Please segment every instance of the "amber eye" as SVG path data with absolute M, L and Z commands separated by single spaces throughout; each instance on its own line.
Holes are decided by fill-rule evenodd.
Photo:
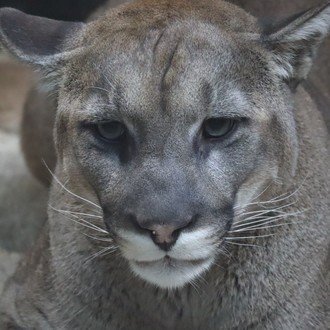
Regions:
M 125 125 L 121 123 L 116 121 L 111 121 L 113 122 L 106 122 L 98 124 L 97 127 L 98 134 L 104 139 L 109 140 L 107 141 L 113 142 L 117 141 L 125 135 L 126 129 Z
M 205 138 L 219 138 L 223 137 L 232 131 L 235 126 L 236 122 L 235 120 L 226 118 L 212 118 L 205 121 L 204 124 L 203 130 L 203 134 Z

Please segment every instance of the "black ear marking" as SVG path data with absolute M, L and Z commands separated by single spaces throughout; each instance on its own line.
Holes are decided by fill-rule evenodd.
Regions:
M 22 60 L 33 63 L 37 58 L 50 57 L 61 53 L 63 50 L 64 43 L 67 38 L 80 30 L 85 25 L 82 23 L 58 21 L 26 14 L 18 10 L 10 8 L 2 8 L 0 11 L 0 41 L 8 51 Z
M 314 8 L 293 16 L 275 25 L 266 28 L 261 36 L 261 42 L 266 48 L 272 52 L 273 56 L 273 69 L 283 80 L 287 81 L 289 85 L 295 89 L 302 80 L 306 79 L 311 67 L 319 46 L 322 41 L 330 31 L 330 3 L 329 1 Z

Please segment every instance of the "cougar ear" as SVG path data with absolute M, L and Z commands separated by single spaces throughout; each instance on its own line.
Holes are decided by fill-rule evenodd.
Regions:
M 287 81 L 294 90 L 299 83 L 307 77 L 318 48 L 321 42 L 330 31 L 330 2 L 328 2 L 294 17 L 278 25 L 270 31 L 265 31 L 262 37 L 262 41 L 266 44 L 266 47 L 272 51 L 273 57 L 274 69 L 278 76 Z
M 83 28 L 84 24 L 80 23 L 59 21 L 25 14 L 18 10 L 10 8 L 2 8 L 0 11 L 0 44 L 12 54 L 22 61 L 38 66 L 46 67 L 55 65 L 69 56 L 70 52 L 65 45 L 67 39 L 77 33 Z

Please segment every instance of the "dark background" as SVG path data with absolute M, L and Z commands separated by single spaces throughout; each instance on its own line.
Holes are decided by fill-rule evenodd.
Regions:
M 62 20 L 74 21 L 78 21 L 85 20 L 93 10 L 95 10 L 97 7 L 106 2 L 106 0 L 0 0 L 0 7 L 11 7 L 16 8 L 30 14 L 35 15 Z

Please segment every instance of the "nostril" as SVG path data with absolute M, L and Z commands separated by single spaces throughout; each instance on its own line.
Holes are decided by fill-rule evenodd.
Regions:
M 170 225 L 155 225 L 150 228 L 152 238 L 161 243 L 166 242 L 168 243 L 172 241 L 174 237 L 173 238 L 173 234 L 176 229 L 174 226 Z
M 183 229 L 190 228 L 195 224 L 199 216 L 196 215 L 192 217 L 187 221 L 182 221 L 169 225 L 159 225 L 159 224 L 148 227 L 151 232 L 151 238 L 153 239 L 154 243 L 158 245 L 163 250 L 167 251 L 174 245 Z
M 149 233 L 154 243 L 164 250 L 167 251 L 174 245 L 178 238 L 182 230 L 190 228 L 194 226 L 196 222 L 200 215 L 196 215 L 184 221 L 180 220 L 174 221 L 162 222 L 155 220 L 146 220 L 142 221 L 136 216 L 132 213 L 128 214 L 128 218 L 131 223 L 137 231 L 146 233 L 147 232 Z
M 159 246 L 162 249 L 166 251 L 170 250 L 170 249 L 176 241 L 178 236 L 178 235 L 175 234 L 175 227 L 174 227 L 170 225 L 154 225 L 150 232 L 151 236 L 151 237 L 155 244 Z
M 137 231 L 141 232 L 142 231 L 144 232 L 149 229 L 146 228 L 140 223 L 135 215 L 131 213 L 130 212 L 127 216 L 127 218 L 129 222 Z

